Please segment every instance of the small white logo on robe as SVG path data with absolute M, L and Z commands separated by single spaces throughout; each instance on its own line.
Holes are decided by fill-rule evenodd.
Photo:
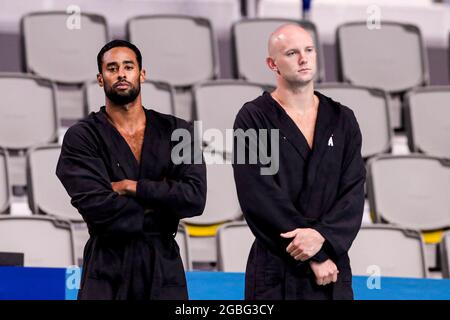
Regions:
M 328 141 L 328 146 L 333 147 L 333 135 L 331 135 Z

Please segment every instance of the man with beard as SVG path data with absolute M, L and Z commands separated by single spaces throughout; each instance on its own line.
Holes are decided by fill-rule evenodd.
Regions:
M 170 137 L 175 129 L 194 131 L 188 123 L 175 117 L 144 108 L 141 101 L 140 85 L 145 79 L 141 54 L 137 47 L 127 41 L 115 40 L 105 45 L 100 51 L 97 58 L 99 72 L 97 76 L 98 83 L 105 91 L 105 105 L 97 112 L 93 113 L 70 128 L 65 135 L 56 172 L 71 198 L 71 203 L 76 207 L 88 226 L 90 238 L 85 247 L 82 278 L 78 299 L 188 299 L 185 275 L 178 247 L 174 239 L 180 219 L 200 215 L 204 209 L 206 196 L 206 171 L 200 150 L 194 150 L 194 142 L 186 149 L 191 151 L 183 155 L 184 161 L 172 161 L 171 152 L 175 144 Z
M 279 159 L 278 171 L 270 175 L 261 175 L 264 162 L 239 164 L 233 166 L 239 201 L 248 224 L 256 237 L 247 263 L 245 295 L 247 299 L 353 299 L 351 282 L 352 276 L 347 253 L 360 227 L 363 215 L 365 170 L 361 152 L 362 137 L 355 116 L 350 109 L 314 90 L 314 78 L 317 70 L 315 45 L 309 33 L 298 25 L 288 24 L 276 29 L 269 39 L 267 65 L 275 74 L 277 81 L 276 89 L 272 93 L 267 92 L 242 107 L 235 120 L 235 129 L 277 132 L 279 138 L 269 145 L 245 139 L 236 139 L 235 154 L 246 149 L 249 153 L 248 159 L 269 152 L 279 152 L 274 157 Z M 268 150 L 254 150 L 256 145 L 266 147 Z

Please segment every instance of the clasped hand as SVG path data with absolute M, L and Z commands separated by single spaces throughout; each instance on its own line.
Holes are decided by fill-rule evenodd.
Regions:
M 288 232 L 280 234 L 281 237 L 289 239 L 293 238 L 285 250 L 296 260 L 305 261 L 311 258 L 319 252 L 325 240 L 325 238 L 316 230 L 309 228 L 298 228 Z M 332 282 L 337 282 L 337 277 L 339 272 L 335 263 L 330 259 L 323 262 L 318 262 L 310 261 L 309 263 L 315 276 L 316 282 L 319 285 L 326 285 Z

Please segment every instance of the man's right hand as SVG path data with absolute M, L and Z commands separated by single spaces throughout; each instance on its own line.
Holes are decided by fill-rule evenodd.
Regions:
M 316 279 L 316 283 L 319 285 L 326 285 L 332 282 L 336 282 L 337 281 L 337 277 L 339 272 L 336 265 L 335 264 L 332 260 L 329 259 L 323 262 L 318 262 L 310 261 L 310 264 L 311 268 L 315 275 Z
M 122 181 L 112 182 L 111 184 L 113 191 L 117 192 L 120 195 L 127 195 L 134 196 L 136 195 L 137 181 L 127 180 L 120 180 Z

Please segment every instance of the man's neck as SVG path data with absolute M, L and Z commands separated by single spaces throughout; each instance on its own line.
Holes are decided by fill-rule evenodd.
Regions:
M 107 115 L 112 124 L 120 129 L 124 130 L 128 133 L 132 134 L 143 127 L 145 124 L 146 119 L 144 110 L 142 106 L 140 94 L 136 100 L 126 105 L 117 105 L 112 103 L 108 98 L 105 105 Z
M 278 85 L 276 89 L 272 92 L 272 96 L 283 108 L 292 110 L 298 113 L 302 114 L 308 112 L 312 109 L 316 107 L 314 96 L 314 90 L 313 81 L 304 86 L 297 86 L 295 87 L 283 85 Z

